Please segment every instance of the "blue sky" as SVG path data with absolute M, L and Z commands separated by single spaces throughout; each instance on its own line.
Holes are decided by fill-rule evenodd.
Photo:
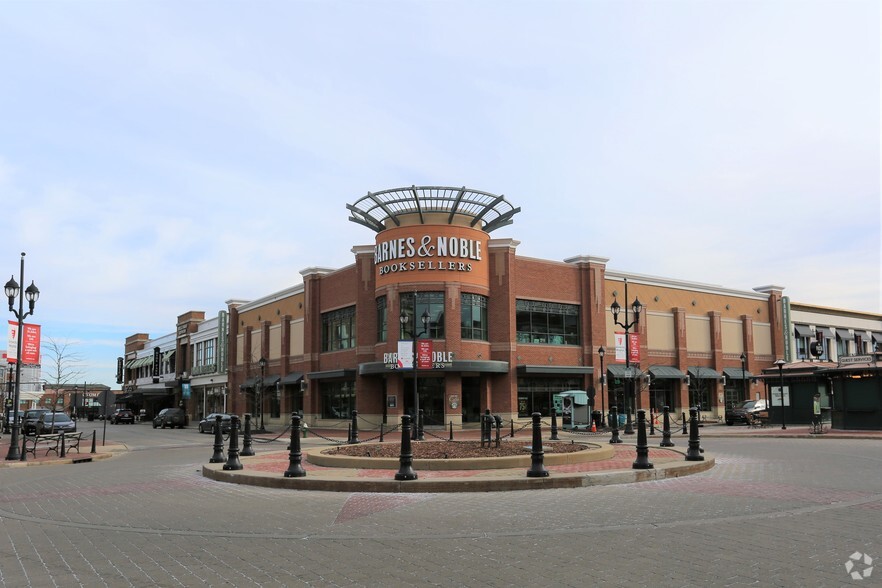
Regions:
M 655 1 L 216 2 L 137 1 L 0 2 L 0 193 L 2 197 L 0 266 L 18 279 L 20 251 L 27 252 L 26 281 L 35 280 L 42 293 L 32 321 L 43 325 L 43 336 L 71 343 L 83 358 L 84 379 L 115 386 L 115 364 L 127 336 L 141 331 L 157 337 L 173 331 L 176 316 L 192 309 L 213 317 L 229 298 L 251 299 L 297 284 L 306 266 L 342 267 L 352 262 L 351 246 L 373 243 L 373 232 L 349 221 L 345 206 L 368 192 L 415 184 L 461 186 L 504 195 L 523 212 L 492 236 L 520 239 L 519 255 L 561 260 L 581 253 L 609 257 L 613 269 L 745 289 L 776 283 L 795 301 L 880 313 L 880 10 L 878 1 Z

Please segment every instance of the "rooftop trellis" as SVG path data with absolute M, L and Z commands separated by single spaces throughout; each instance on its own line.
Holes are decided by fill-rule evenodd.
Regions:
M 380 232 L 386 228 L 385 221 L 390 220 L 397 226 L 402 225 L 399 216 L 418 214 L 422 224 L 426 213 L 447 213 L 450 224 L 456 216 L 464 216 L 473 218 L 470 226 L 479 228 L 488 233 L 503 226 L 512 224 L 512 218 L 521 208 L 510 205 L 503 196 L 469 189 L 463 187 L 411 186 L 370 193 L 351 204 L 346 204 L 351 214 L 349 220 Z

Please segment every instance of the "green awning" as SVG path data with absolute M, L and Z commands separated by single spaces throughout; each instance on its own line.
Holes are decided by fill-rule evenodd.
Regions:
M 608 366 L 607 370 L 608 374 L 614 378 L 618 379 L 637 378 L 642 372 L 638 367 L 632 366 L 628 368 L 624 365 L 613 364 L 613 365 Z M 630 374 L 627 372 L 630 368 Z
M 723 373 L 727 379 L 734 380 L 750 379 L 754 377 L 749 370 L 745 370 L 743 373 L 743 378 L 741 368 L 735 368 L 729 367 L 723 369 Z
M 688 367 L 688 373 L 691 378 L 702 379 L 714 379 L 718 380 L 722 377 L 720 373 L 711 368 L 701 366 L 699 367 Z
M 687 375 L 675 367 L 671 366 L 651 366 L 648 370 L 653 379 L 671 379 L 684 380 Z

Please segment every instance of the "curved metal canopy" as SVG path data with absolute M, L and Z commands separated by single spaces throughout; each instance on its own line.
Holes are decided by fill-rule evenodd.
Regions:
M 353 204 L 346 205 L 350 212 L 349 220 L 380 232 L 386 229 L 385 221 L 390 220 L 397 226 L 401 225 L 400 216 L 418 214 L 422 223 L 426 213 L 448 213 L 448 224 L 457 216 L 472 217 L 470 226 L 479 228 L 488 233 L 503 226 L 512 224 L 512 218 L 521 208 L 512 206 L 502 195 L 496 195 L 463 187 L 413 186 L 386 190 L 379 192 L 368 193 Z

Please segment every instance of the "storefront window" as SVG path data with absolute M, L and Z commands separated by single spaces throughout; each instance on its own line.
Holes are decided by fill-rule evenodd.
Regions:
M 354 348 L 356 342 L 355 325 L 356 323 L 355 306 L 345 308 L 322 314 L 322 350 L 323 352 Z
M 464 341 L 468 339 L 477 340 L 488 341 L 487 297 L 475 294 L 463 293 L 461 296 L 461 337 Z
M 416 328 L 416 332 L 419 337 L 423 337 L 423 326 L 420 318 L 427 311 L 430 318 L 426 330 L 425 337 L 433 339 L 445 339 L 444 320 L 444 292 L 416 292 L 416 312 L 414 312 L 414 299 L 415 293 L 401 293 L 400 300 L 401 311 L 409 317 L 406 325 L 400 325 L 399 339 L 404 340 L 410 340 L 413 336 L 413 329 Z M 415 322 L 413 317 L 417 317 Z
M 518 418 L 529 418 L 533 412 L 540 412 L 543 417 L 550 416 L 553 403 L 553 395 L 560 392 L 575 390 L 581 390 L 584 384 L 581 378 L 518 378 Z
M 561 345 L 580 345 L 579 326 L 580 306 L 565 304 L 526 300 L 516 300 L 516 319 L 517 339 L 518 343 L 531 343 Z
M 329 381 L 320 383 L 320 393 L 322 405 L 322 418 L 329 419 L 343 419 L 350 418 L 352 410 L 355 410 L 355 386 L 354 381 Z

